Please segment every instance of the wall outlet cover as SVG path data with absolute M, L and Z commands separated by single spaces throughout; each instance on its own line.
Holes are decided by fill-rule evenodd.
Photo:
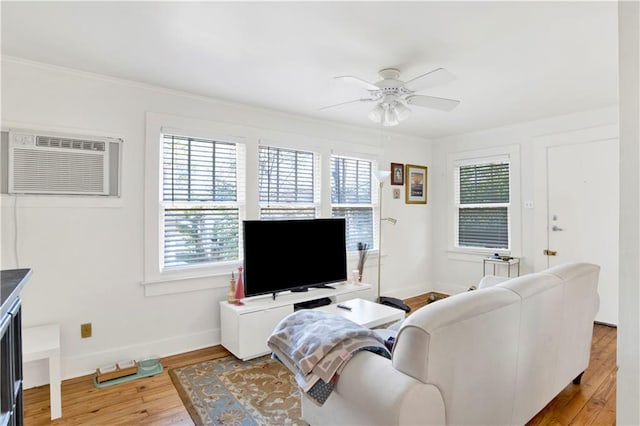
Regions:
M 81 324 L 81 337 L 84 338 L 88 338 L 92 336 L 92 324 L 90 323 L 83 323 L 85 324 Z

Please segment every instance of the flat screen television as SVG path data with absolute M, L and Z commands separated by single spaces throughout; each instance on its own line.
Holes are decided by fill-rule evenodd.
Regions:
M 244 279 L 245 293 L 246 297 L 272 293 L 275 298 L 276 293 L 286 291 L 304 291 L 311 287 L 325 287 L 331 283 L 346 281 L 347 273 L 345 228 L 345 219 L 331 219 L 263 220 L 251 220 L 243 222 L 244 262 Z

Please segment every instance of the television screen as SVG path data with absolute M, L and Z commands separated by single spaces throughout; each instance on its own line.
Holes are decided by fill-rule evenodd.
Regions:
M 300 290 L 305 288 L 347 280 L 345 225 L 345 219 L 301 219 L 299 220 L 266 220 L 244 221 L 244 283 L 246 296 L 274 293 L 289 290 Z

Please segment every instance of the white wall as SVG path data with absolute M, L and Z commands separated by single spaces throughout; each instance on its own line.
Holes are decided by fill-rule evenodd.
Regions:
M 639 2 L 621 1 L 618 6 L 619 10 L 619 78 L 620 132 L 620 243 L 619 247 L 620 261 L 620 285 L 618 343 L 617 357 L 619 368 L 617 376 L 616 421 L 619 425 L 640 425 L 640 334 L 640 174 L 639 170 L 640 158 L 640 6 Z
M 449 250 L 449 241 L 453 232 L 449 219 L 452 213 L 447 202 L 448 196 L 453 187 L 447 172 L 447 162 L 449 157 L 457 153 L 514 146 L 518 147 L 520 162 L 519 166 L 520 184 L 512 188 L 512 201 L 520 201 L 514 204 L 516 225 L 512 255 L 521 258 L 521 274 L 535 270 L 535 260 L 544 248 L 537 241 L 537 235 L 545 231 L 546 223 L 536 218 L 536 211 L 543 206 L 535 204 L 533 209 L 524 209 L 522 204 L 526 201 L 539 200 L 540 195 L 536 194 L 537 180 L 547 179 L 541 171 L 539 160 L 540 140 L 548 136 L 567 132 L 582 131 L 597 128 L 615 129 L 618 121 L 616 106 L 545 119 L 434 140 L 432 166 L 433 221 L 432 259 L 434 270 L 433 282 L 436 290 L 452 293 L 463 291 L 479 281 L 482 276 L 482 258 L 487 254 L 462 254 Z
M 2 63 L 2 120 L 4 129 L 13 126 L 116 136 L 124 139 L 122 197 L 113 201 L 44 197 L 2 196 L 1 268 L 8 269 L 16 267 L 14 240 L 16 228 L 20 266 L 33 268 L 34 275 L 22 294 L 24 327 L 54 322 L 60 324 L 63 379 L 86 374 L 99 365 L 125 358 L 137 358 L 153 355 L 164 356 L 220 343 L 218 302 L 225 298 L 229 276 L 205 278 L 214 282 L 216 288 L 161 296 L 145 297 L 143 289 L 143 266 L 145 113 L 151 112 L 252 127 L 290 135 L 326 140 L 328 144 L 357 146 L 364 151 L 381 152 L 380 166 L 387 169 L 391 161 L 432 165 L 430 141 L 399 135 L 388 136 L 383 142 L 380 132 L 333 124 L 214 100 L 135 83 L 23 61 L 4 57 Z M 398 225 L 383 224 L 383 294 L 405 297 L 422 293 L 431 288 L 431 205 L 404 205 L 404 192 L 399 200 L 392 199 L 390 186 L 385 186 L 383 215 L 397 217 Z M 43 365 L 32 365 L 26 371 L 26 386 L 44 382 L 39 372 Z M 94 337 L 80 339 L 79 324 L 92 322 Z M 376 284 L 375 259 L 370 259 L 364 280 Z M 247 192 L 256 186 L 248 185 Z

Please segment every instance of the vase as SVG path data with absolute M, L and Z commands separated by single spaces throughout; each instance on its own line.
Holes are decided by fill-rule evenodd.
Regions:
M 236 299 L 235 295 L 236 291 L 236 283 L 234 274 L 232 271 L 232 275 L 230 281 L 230 288 L 228 293 L 227 294 L 227 302 L 231 304 L 235 304 L 236 303 Z
M 236 294 L 235 292 L 236 305 L 243 305 L 242 299 L 245 298 L 243 279 L 243 267 L 238 267 L 238 277 L 236 283 Z

